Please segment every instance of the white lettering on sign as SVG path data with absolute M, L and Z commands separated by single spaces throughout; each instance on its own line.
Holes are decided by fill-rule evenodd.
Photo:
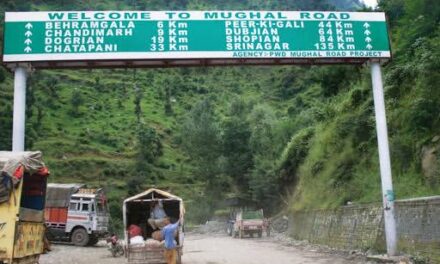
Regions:
M 50 53 L 70 53 L 75 52 L 73 53 L 98 52 L 117 52 L 117 46 L 116 44 L 112 44 L 96 45 L 95 44 L 83 45 L 74 44 L 72 45 L 46 45 L 45 48 L 45 52 Z
M 93 28 L 105 28 L 103 29 L 112 28 L 135 28 L 135 25 L 133 21 L 115 21 L 111 22 L 107 21 L 95 22 L 97 21 L 84 22 L 80 22 L 72 21 L 74 22 L 67 21 L 65 22 L 46 22 L 45 25 L 46 29 L 76 29 Z
M 317 19 L 322 20 L 320 19 L 329 20 L 339 20 L 350 19 L 350 14 L 348 13 L 325 12 L 324 12 L 301 12 L 300 14 L 300 18 L 303 19 Z
M 118 51 L 118 45 L 105 42 L 106 37 L 123 37 L 132 36 L 135 25 L 133 21 L 61 21 L 55 22 L 46 22 L 45 24 L 44 52 L 49 53 L 74 53 L 97 52 L 114 52 Z
M 215 12 L 205 12 L 204 14 L 204 18 L 207 19 L 287 19 L 287 16 L 281 12 L 258 12 L 256 11 L 242 12 L 222 11 L 219 11 Z
M 284 50 L 286 51 L 290 49 L 289 43 L 281 41 L 279 30 L 285 28 L 303 28 L 304 26 L 303 22 L 295 21 L 269 21 L 257 20 L 255 21 L 225 21 L 226 46 L 226 50 L 231 51 L 237 51 L 244 50 L 248 51 L 257 50 L 270 50 L 277 51 Z M 269 54 L 268 56 L 274 57 L 278 56 L 278 52 L 277 54 Z
M 147 20 L 151 19 L 151 12 L 92 12 L 94 13 L 88 12 L 48 12 L 48 16 L 50 20 L 62 20 L 66 19 L 71 20 L 126 20 Z

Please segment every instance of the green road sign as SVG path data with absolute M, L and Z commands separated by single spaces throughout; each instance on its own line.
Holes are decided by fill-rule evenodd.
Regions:
M 83 62 L 102 61 L 114 66 L 116 62 L 129 62 L 148 65 L 148 61 L 182 61 L 185 65 L 191 61 L 210 60 L 220 63 L 230 60 L 242 61 L 249 59 L 262 62 L 301 63 L 305 60 L 321 63 L 361 62 L 372 58 L 388 60 L 391 55 L 386 22 L 384 13 L 344 12 L 295 12 L 273 11 L 194 11 L 190 12 L 176 11 L 146 12 L 140 11 L 98 11 L 68 12 L 7 12 L 5 16 L 4 49 L 3 61 L 7 63 L 28 62 L 38 66 L 62 65 L 55 62 L 65 62 L 64 66 L 81 66 Z

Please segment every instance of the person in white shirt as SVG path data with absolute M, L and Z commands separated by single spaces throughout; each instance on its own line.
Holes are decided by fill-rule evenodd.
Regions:
M 148 223 L 153 229 L 154 230 L 161 229 L 167 224 L 165 220 L 166 220 L 167 216 L 163 208 L 163 205 L 161 200 L 157 201 L 154 201 L 151 206 L 150 211 L 150 218 L 148 219 Z

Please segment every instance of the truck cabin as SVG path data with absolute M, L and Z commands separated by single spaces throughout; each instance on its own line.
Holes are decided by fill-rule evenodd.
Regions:
M 95 213 L 98 215 L 106 215 L 108 211 L 107 206 L 107 201 L 104 192 L 100 189 L 81 189 L 76 193 L 71 195 L 70 200 L 69 211 L 73 211 L 90 212 Z
M 157 189 L 150 189 L 145 192 L 129 198 L 124 201 L 123 214 L 124 219 L 125 237 L 128 245 L 129 241 L 128 228 L 132 225 L 136 225 L 141 228 L 144 241 L 148 239 L 152 238 L 152 234 L 155 230 L 148 224 L 148 220 L 150 217 L 151 209 L 155 202 L 162 201 L 164 211 L 171 220 L 177 220 L 183 216 L 184 212 L 183 202 L 181 198 Z M 179 245 L 181 240 L 181 239 L 177 236 L 176 240 Z

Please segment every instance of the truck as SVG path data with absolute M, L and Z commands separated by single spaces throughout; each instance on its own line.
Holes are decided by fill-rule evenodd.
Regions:
M 160 202 L 163 204 L 163 208 L 167 216 L 173 219 L 180 219 L 179 223 L 179 227 L 176 234 L 177 254 L 177 264 L 181 264 L 182 260 L 184 237 L 184 215 L 185 211 L 183 201 L 181 198 L 170 193 L 156 188 L 152 188 L 124 200 L 123 205 L 123 217 L 125 241 L 125 249 L 127 260 L 129 264 L 159 264 L 166 263 L 164 256 L 164 249 L 163 245 L 153 244 L 148 241 L 156 242 L 152 239 L 154 230 L 147 222 L 150 215 L 150 211 L 153 203 Z M 140 234 L 145 244 L 132 244 L 130 237 L 130 228 L 134 225 L 140 229 Z
M 264 231 L 265 231 L 267 236 L 270 236 L 269 221 L 264 218 L 263 209 L 257 210 L 241 210 L 235 213 L 235 220 L 233 224 L 233 237 L 235 238 L 237 237 L 242 238 L 246 235 L 252 236 L 257 235 L 261 238 Z
M 63 241 L 70 242 L 77 246 L 91 246 L 96 244 L 99 239 L 108 235 L 109 219 L 109 214 L 108 205 L 105 193 L 102 188 L 87 188 L 85 184 L 80 184 L 74 183 L 70 184 L 50 183 L 47 189 L 45 213 L 45 220 L 47 228 L 46 237 L 51 241 Z
M 38 263 L 40 254 L 44 253 L 44 234 L 45 230 L 44 217 L 44 210 L 47 179 L 49 172 L 42 159 L 42 153 L 38 151 L 30 152 L 12 152 L 0 151 L 0 264 L 29 264 Z

